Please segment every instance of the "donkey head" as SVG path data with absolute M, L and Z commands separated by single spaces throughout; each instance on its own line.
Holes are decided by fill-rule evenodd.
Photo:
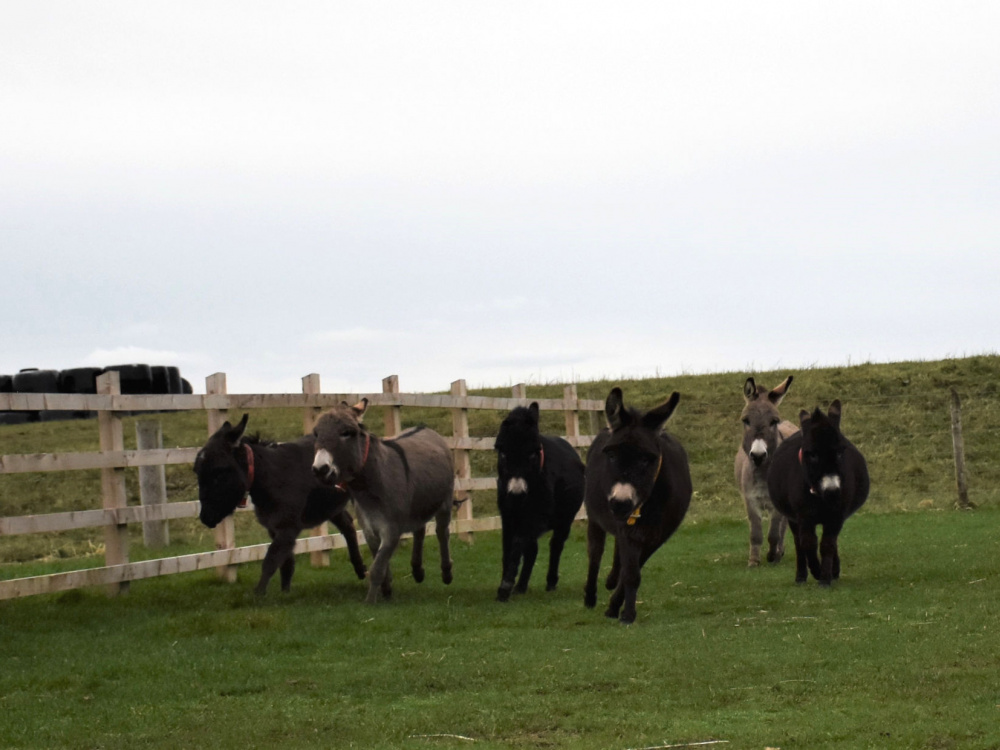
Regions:
M 613 514 L 620 520 L 624 520 L 638 511 L 651 494 L 662 467 L 663 458 L 658 437 L 661 427 L 669 418 L 679 402 L 679 393 L 674 392 L 666 402 L 645 413 L 624 406 L 621 388 L 614 387 L 606 400 L 605 410 L 611 431 L 609 438 L 602 451 L 607 459 L 608 483 L 608 500 Z
M 197 455 L 193 468 L 198 478 L 200 507 L 199 518 L 206 527 L 213 528 L 236 509 L 245 496 L 249 488 L 249 479 L 244 451 L 239 447 L 248 421 L 248 415 L 244 414 L 242 420 L 234 427 L 227 421 L 211 436 Z
M 539 423 L 539 407 L 537 402 L 533 402 L 527 407 L 515 407 L 501 424 L 495 443 L 498 460 L 498 473 L 507 479 L 506 492 L 511 495 L 524 495 L 528 493 L 529 480 L 536 481 L 544 465 L 544 453 L 540 442 Z
M 316 439 L 313 472 L 319 480 L 327 484 L 350 481 L 360 474 L 366 462 L 371 438 L 361 421 L 370 402 L 364 397 L 358 404 L 351 406 L 344 402 L 322 415 L 316 423 L 313 434 Z
M 840 431 L 841 405 L 840 400 L 834 400 L 825 416 L 818 407 L 810 414 L 804 410 L 799 413 L 802 436 L 802 445 L 800 459 L 811 493 L 818 495 L 835 495 L 840 493 L 842 478 L 842 459 L 847 445 Z
M 743 391 L 746 404 L 740 416 L 744 427 L 742 449 L 749 457 L 756 467 L 760 467 L 775 450 L 779 441 L 778 425 L 781 421 L 777 407 L 784 397 L 793 379 L 790 374 L 780 385 L 769 391 L 766 387 L 757 385 L 751 376 L 745 382 Z

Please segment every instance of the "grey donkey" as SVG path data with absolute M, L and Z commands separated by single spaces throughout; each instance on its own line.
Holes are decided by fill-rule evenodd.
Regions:
M 368 406 L 367 398 L 352 407 L 344 402 L 322 415 L 313 430 L 316 441 L 313 471 L 322 482 L 339 486 L 351 492 L 367 542 L 375 558 L 369 571 L 368 603 L 375 603 L 380 595 L 387 599 L 392 595 L 390 560 L 404 532 L 413 532 L 411 564 L 414 579 L 419 583 L 424 579 L 423 546 L 426 524 L 434 518 L 440 548 L 442 579 L 446 585 L 452 582 L 452 562 L 449 549 L 449 528 L 453 503 L 454 472 L 451 452 L 441 435 L 428 428 L 420 427 L 409 430 L 392 439 L 382 439 L 369 433 L 361 420 Z
M 768 493 L 767 476 L 775 450 L 786 439 L 800 430 L 794 423 L 781 419 L 777 408 L 786 394 L 794 377 L 790 375 L 779 385 L 772 390 L 756 385 L 753 377 L 747 378 L 743 390 L 745 405 L 742 411 L 743 439 L 735 458 L 735 478 L 745 503 L 750 532 L 748 567 L 760 566 L 760 552 L 763 539 L 762 513 L 766 511 L 770 517 L 767 562 L 778 563 L 784 554 L 784 539 L 787 528 L 787 519 L 774 508 Z

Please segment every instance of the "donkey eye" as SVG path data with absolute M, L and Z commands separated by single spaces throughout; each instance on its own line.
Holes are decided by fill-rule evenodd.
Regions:
M 780 420 L 776 418 L 771 420 L 770 424 L 773 428 L 773 426 L 777 426 L 780 422 Z
M 341 437 L 346 438 L 350 438 L 354 436 L 355 434 L 353 430 L 349 429 L 344 429 L 341 433 Z
M 742 423 L 747 426 L 750 426 L 750 422 L 749 418 L 745 417 L 742 419 Z

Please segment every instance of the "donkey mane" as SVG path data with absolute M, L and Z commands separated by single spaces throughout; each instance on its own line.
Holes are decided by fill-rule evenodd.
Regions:
M 262 447 L 273 447 L 279 444 L 277 441 L 262 438 L 258 432 L 252 435 L 244 435 L 240 441 L 240 445 L 246 444 L 255 445 Z

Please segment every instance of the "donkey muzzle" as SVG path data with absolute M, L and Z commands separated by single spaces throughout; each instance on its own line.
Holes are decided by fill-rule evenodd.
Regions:
M 312 468 L 315 477 L 321 482 L 328 485 L 336 484 L 339 477 L 339 472 L 331 454 L 323 448 L 315 452 Z
M 635 488 L 631 484 L 625 483 L 616 483 L 611 489 L 608 498 L 609 506 L 613 515 L 620 520 L 627 518 L 633 511 L 637 505 L 638 501 L 638 497 Z

